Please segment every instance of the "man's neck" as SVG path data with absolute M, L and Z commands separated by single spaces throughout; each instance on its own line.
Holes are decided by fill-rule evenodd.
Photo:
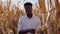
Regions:
M 28 18 L 32 18 L 33 14 L 28 15 L 30 14 L 27 15 Z

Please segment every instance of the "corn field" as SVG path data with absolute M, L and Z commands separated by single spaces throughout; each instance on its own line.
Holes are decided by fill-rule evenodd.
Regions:
M 60 34 L 60 10 L 59 9 L 60 9 L 60 3 L 58 2 L 58 0 L 54 0 L 52 1 L 52 0 L 38 0 L 39 7 L 38 5 L 36 5 L 37 3 L 35 5 L 37 7 L 33 10 L 33 14 L 34 14 L 37 16 L 41 19 L 41 24 L 42 24 L 41 26 L 42 26 L 41 30 L 44 31 L 44 34 Z M 11 6 L 11 0 L 7 0 L 5 4 L 3 4 L 3 2 L 1 2 L 1 0 L 0 0 L 0 34 L 17 34 L 17 29 L 18 29 L 18 21 L 21 16 L 25 15 L 25 12 L 23 12 L 24 10 L 21 9 L 14 4 Z M 48 6 L 46 7 L 45 1 L 47 1 L 47 4 Z M 39 32 L 36 32 L 36 34 L 38 34 Z M 49 8 L 47 9 L 47 8 Z M 25 1 L 25 0 L 24 0 Z M 54 1 L 54 2 L 53 2 Z M 17 4 L 18 5 L 18 4 Z

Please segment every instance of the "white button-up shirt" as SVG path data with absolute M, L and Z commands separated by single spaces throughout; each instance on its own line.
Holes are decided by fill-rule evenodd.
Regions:
M 19 19 L 18 26 L 18 33 L 20 30 L 31 29 L 38 29 L 36 28 L 41 27 L 41 22 L 39 18 L 37 16 L 33 15 L 32 18 L 29 19 L 26 15 L 24 16 L 23 16 Z

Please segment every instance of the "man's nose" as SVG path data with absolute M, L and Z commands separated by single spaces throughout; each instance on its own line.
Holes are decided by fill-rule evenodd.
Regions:
M 30 11 L 30 9 L 27 9 L 27 11 Z

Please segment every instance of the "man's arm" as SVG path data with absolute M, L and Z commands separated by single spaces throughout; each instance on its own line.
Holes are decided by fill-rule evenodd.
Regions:
M 37 18 L 38 22 L 38 26 L 36 30 L 37 31 L 41 31 L 41 21 L 39 17 Z
M 41 27 L 41 21 L 39 17 L 38 19 L 38 29 L 42 28 Z
M 21 30 L 20 29 L 19 34 L 25 34 L 29 32 L 31 33 L 35 33 L 35 29 L 27 29 L 25 30 Z
M 23 30 L 22 19 L 23 18 L 19 19 L 18 24 L 18 29 L 17 33 L 19 34 L 20 33 L 18 32 Z

